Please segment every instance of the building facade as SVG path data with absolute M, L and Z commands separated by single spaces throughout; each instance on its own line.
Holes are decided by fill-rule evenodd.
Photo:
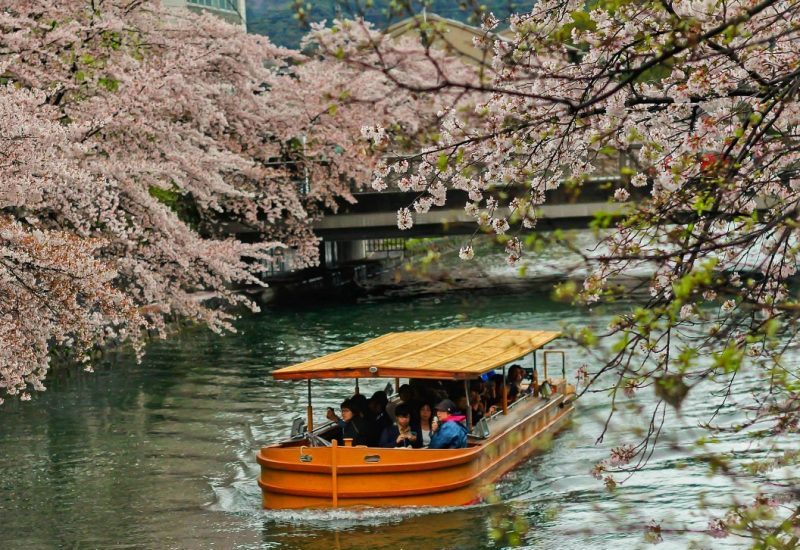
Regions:
M 241 25 L 246 29 L 246 0 L 161 0 L 166 7 L 175 8 L 188 8 L 194 11 L 207 11 L 216 15 L 232 23 Z

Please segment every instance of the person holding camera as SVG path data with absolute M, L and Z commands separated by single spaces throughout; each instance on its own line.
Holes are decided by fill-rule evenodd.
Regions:
M 364 419 L 354 413 L 355 405 L 347 398 L 341 405 L 341 417 L 337 416 L 332 408 L 328 408 L 327 415 L 328 420 L 337 424 L 341 429 L 341 437 L 338 438 L 340 444 L 344 444 L 344 439 L 352 439 L 353 446 L 362 445 L 368 445 L 367 428 Z

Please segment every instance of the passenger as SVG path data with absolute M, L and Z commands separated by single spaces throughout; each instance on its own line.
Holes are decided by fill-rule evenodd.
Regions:
M 462 415 L 466 417 L 468 406 L 468 401 L 466 395 L 462 392 L 453 397 L 453 401 L 456 407 L 457 414 Z
M 398 405 L 402 403 L 407 405 L 411 412 L 412 423 L 415 423 L 419 421 L 418 413 L 418 405 L 414 399 L 414 394 L 412 388 L 409 384 L 404 384 L 399 387 L 398 391 L 399 401 L 390 403 L 386 406 L 386 411 L 392 421 L 395 421 L 395 410 Z
M 443 399 L 449 398 L 441 380 L 419 379 L 410 379 L 410 385 L 413 392 L 414 398 L 420 402 L 435 403 Z M 415 412 L 412 408 L 412 414 Z
M 490 405 L 499 407 L 502 406 L 502 389 L 504 381 L 502 374 L 493 374 L 490 379 L 490 383 L 487 388 L 488 390 L 488 396 L 486 403 Z
M 460 394 L 463 393 L 463 383 L 458 380 L 442 380 L 442 386 L 448 396 L 444 399 L 448 399 L 452 400 Z
M 509 402 L 515 400 L 522 394 L 522 383 L 524 379 L 525 373 L 524 369 L 519 364 L 515 364 L 510 366 L 507 377 L 508 395 Z
M 341 418 L 336 415 L 332 408 L 328 408 L 327 415 L 328 420 L 336 423 L 341 429 L 341 437 L 337 438 L 340 444 L 344 444 L 344 439 L 351 438 L 353 446 L 360 445 L 368 445 L 367 427 L 363 418 L 354 413 L 352 401 L 348 399 L 341 403 Z
M 386 428 L 390 427 L 392 423 L 386 411 L 386 407 L 388 400 L 385 391 L 376 391 L 369 400 L 369 409 L 372 417 L 368 423 L 368 430 L 367 437 L 370 442 L 369 446 L 376 446 L 379 444 L 381 435 Z
M 481 419 L 487 416 L 490 416 L 496 412 L 497 408 L 493 406 L 487 408 L 480 393 L 476 390 L 470 390 L 470 405 L 472 409 L 472 419 L 473 425 L 477 424 Z
M 420 426 L 419 424 L 422 444 L 423 447 L 428 447 L 430 443 L 431 438 L 433 413 L 431 405 L 428 403 L 424 403 L 419 407 Z
M 371 414 L 369 408 L 368 400 L 365 395 L 359 393 L 350 398 L 353 413 L 357 416 L 368 422 L 371 418 Z
M 464 416 L 459 415 L 455 415 L 456 407 L 452 401 L 445 399 L 436 406 L 436 415 L 437 421 L 433 424 L 432 429 L 433 433 L 431 437 L 430 449 L 452 449 L 465 448 L 467 445 L 467 427 L 463 424 Z
M 479 378 L 471 381 L 469 387 L 471 391 L 476 391 L 480 395 L 484 395 L 486 392 L 486 382 L 481 378 Z
M 472 409 L 471 418 L 473 426 L 487 414 L 487 409 L 480 395 L 477 390 L 474 389 L 470 391 L 469 402 L 465 395 L 461 394 L 455 401 L 456 407 L 460 414 L 467 416 L 466 413 L 467 408 Z M 489 408 L 489 414 L 493 414 L 496 410 L 494 406 Z
M 412 430 L 410 408 L 404 404 L 400 404 L 395 408 L 396 420 L 396 424 L 388 427 L 384 430 L 380 438 L 379 446 L 386 448 L 409 447 L 418 448 L 422 448 L 422 439 L 419 434 L 419 429 Z

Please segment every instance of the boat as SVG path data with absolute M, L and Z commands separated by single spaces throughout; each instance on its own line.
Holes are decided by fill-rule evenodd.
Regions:
M 574 409 L 575 387 L 566 382 L 565 350 L 544 348 L 561 336 L 559 332 L 471 327 L 463 329 L 448 329 L 389 333 L 344 350 L 272 372 L 276 380 L 306 380 L 308 401 L 305 419 L 295 419 L 290 438 L 261 448 L 256 457 L 261 469 L 259 480 L 265 509 L 329 508 L 357 506 L 384 507 L 413 506 L 456 506 L 476 503 L 485 498 L 493 482 L 534 453 L 545 448 L 553 434 L 566 425 Z M 355 379 L 355 392 L 359 391 L 359 379 L 384 378 L 398 386 L 404 378 L 415 381 L 438 380 L 467 384 L 482 375 L 502 369 L 504 379 L 506 366 L 527 357 L 530 382 L 519 398 L 510 403 L 504 383 L 500 410 L 472 425 L 470 414 L 466 420 L 470 426 L 467 447 L 458 449 L 421 449 L 354 446 L 350 440 L 338 441 L 339 427 L 330 421 L 314 427 L 312 381 L 331 379 Z M 548 358 L 561 358 L 561 377 L 548 373 Z M 543 365 L 540 378 L 538 364 Z

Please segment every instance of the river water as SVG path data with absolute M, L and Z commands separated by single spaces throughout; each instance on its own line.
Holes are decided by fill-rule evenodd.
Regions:
M 550 301 L 547 294 L 530 292 L 516 295 L 451 294 L 446 296 L 321 306 L 317 308 L 269 310 L 241 319 L 237 334 L 221 337 L 199 329 L 188 329 L 165 341 L 152 342 L 141 365 L 125 350 L 111 354 L 91 374 L 67 369 L 51 377 L 48 390 L 27 403 L 7 403 L 0 417 L 0 548 L 94 548 L 463 549 L 516 546 L 558 548 L 631 548 L 645 546 L 643 524 L 655 519 L 666 531 L 673 528 L 705 529 L 709 518 L 696 507 L 700 497 L 716 512 L 742 488 L 722 479 L 709 477 L 707 467 L 671 449 L 655 454 L 644 470 L 611 493 L 588 473 L 593 465 L 608 454 L 609 445 L 595 443 L 607 404 L 603 395 L 588 395 L 580 400 L 573 424 L 553 441 L 552 448 L 521 464 L 496 486 L 496 502 L 466 508 L 273 512 L 261 511 L 256 449 L 287 434 L 293 417 L 305 415 L 305 385 L 275 381 L 269 375 L 273 369 L 347 347 L 389 331 L 478 325 L 558 330 L 562 323 L 605 325 L 612 312 L 583 310 Z M 667 421 L 669 437 L 687 441 L 696 436 L 696 425 L 713 409 L 707 398 L 688 399 L 679 415 L 670 414 Z M 665 532 L 661 547 L 683 548 L 694 541 L 704 547 L 737 546 L 735 539 L 713 540 L 702 534 Z M 352 390 L 349 382 L 318 383 L 314 391 L 317 416 Z M 610 429 L 625 441 L 627 429 L 641 421 L 634 410 L 613 423 Z M 760 452 L 734 437 L 720 444 L 744 457 Z M 582 360 L 575 352 L 567 369 L 572 374 Z M 637 398 L 646 403 L 653 399 L 649 392 Z M 362 391 L 379 389 L 364 383 Z

